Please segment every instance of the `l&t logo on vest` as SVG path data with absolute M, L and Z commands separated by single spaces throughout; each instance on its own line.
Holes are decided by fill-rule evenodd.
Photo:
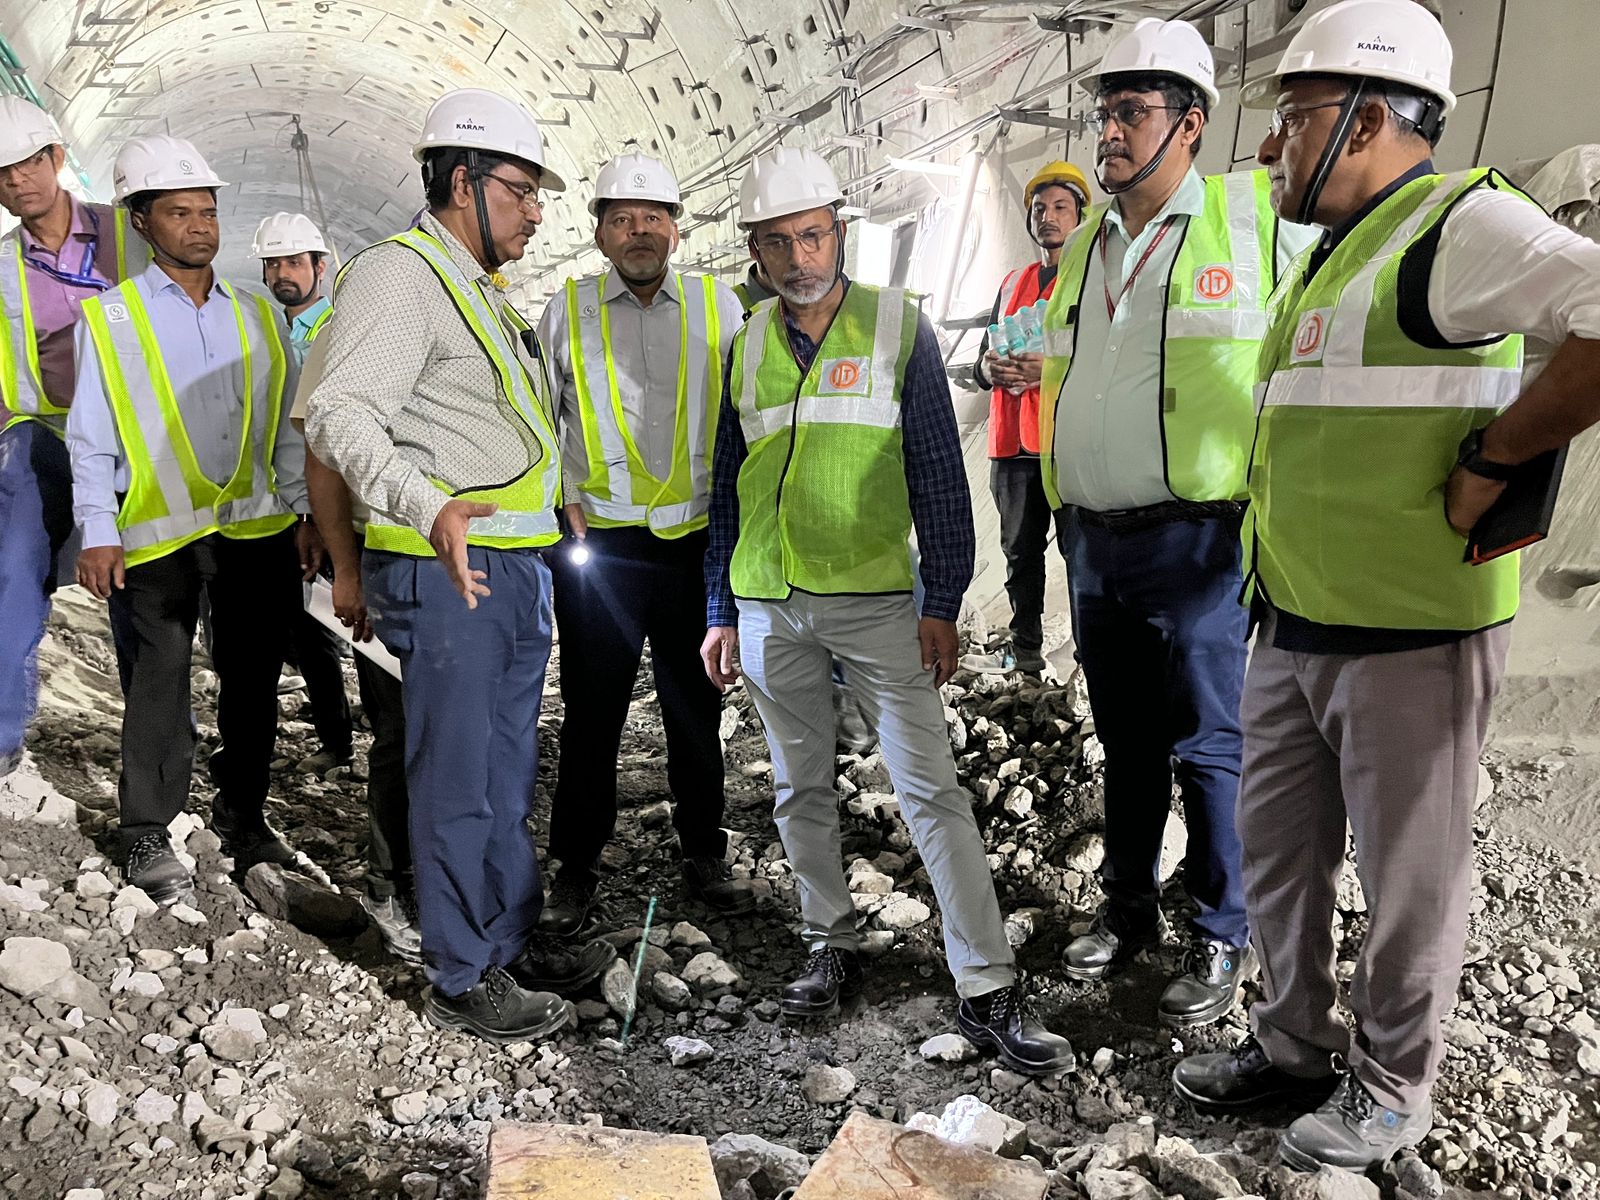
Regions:
M 1293 361 L 1299 363 L 1321 361 L 1325 349 L 1327 327 L 1332 309 L 1319 309 L 1303 313 L 1295 332 L 1292 354 Z
M 1234 276 L 1230 267 L 1224 264 L 1213 264 L 1201 268 L 1196 272 L 1194 283 L 1194 293 L 1200 300 L 1214 303 L 1224 301 L 1234 292 Z
M 825 395 L 865 395 L 870 390 L 868 386 L 868 359 L 862 357 L 825 360 L 819 366 L 820 377 L 818 392 Z

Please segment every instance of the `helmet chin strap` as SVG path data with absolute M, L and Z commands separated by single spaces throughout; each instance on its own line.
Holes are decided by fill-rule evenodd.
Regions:
M 1296 217 L 1297 224 L 1314 224 L 1314 214 L 1322 193 L 1350 137 L 1362 103 L 1367 95 L 1367 81 L 1362 80 L 1342 103 L 1327 141 L 1305 189 Z
M 472 188 L 476 215 L 483 252 L 483 264 L 486 270 L 492 274 L 497 272 L 500 266 L 494 248 L 489 217 L 480 173 L 477 151 L 469 148 L 466 152 L 466 165 L 468 178 Z
M 1183 118 L 1187 116 L 1187 110 L 1171 127 L 1155 153 L 1149 161 L 1127 181 L 1119 185 L 1108 183 L 1099 170 L 1096 171 L 1097 182 L 1108 195 L 1118 195 L 1131 190 L 1146 180 L 1160 167 L 1182 124 Z

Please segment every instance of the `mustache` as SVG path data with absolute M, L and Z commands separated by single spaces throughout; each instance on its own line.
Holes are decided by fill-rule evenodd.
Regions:
M 1115 158 L 1131 159 L 1132 155 L 1124 144 L 1119 142 L 1112 142 L 1100 147 L 1097 153 L 1097 161 L 1103 163 Z

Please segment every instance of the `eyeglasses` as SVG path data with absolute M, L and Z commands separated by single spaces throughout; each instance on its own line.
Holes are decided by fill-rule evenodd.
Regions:
M 52 147 L 45 147 L 27 158 L 4 166 L 0 166 L 0 177 L 5 177 L 12 173 L 31 172 L 47 162 L 53 161 L 51 154 Z
M 1269 123 L 1269 134 L 1274 137 L 1293 132 L 1306 123 L 1306 114 L 1321 109 L 1340 107 L 1346 103 L 1347 97 L 1335 101 L 1289 109 L 1277 109 L 1272 113 Z
M 806 231 L 793 237 L 779 234 L 773 234 L 754 239 L 755 247 L 763 254 L 781 254 L 787 256 L 791 255 L 794 246 L 799 245 L 807 254 L 814 254 L 821 248 L 825 239 L 835 232 L 836 226 L 830 226 L 824 229 L 815 229 Z
M 1151 111 L 1188 111 L 1187 107 L 1164 105 L 1151 105 L 1139 100 L 1130 99 L 1119 102 L 1114 107 L 1098 106 L 1088 112 L 1088 122 L 1097 134 L 1103 133 L 1107 125 L 1114 120 L 1120 126 L 1126 129 L 1136 128 L 1142 124 Z
M 484 172 L 480 177 L 494 180 L 513 192 L 517 196 L 519 205 L 526 211 L 535 212 L 542 211 L 542 202 L 537 194 L 538 186 L 510 181 L 491 172 Z

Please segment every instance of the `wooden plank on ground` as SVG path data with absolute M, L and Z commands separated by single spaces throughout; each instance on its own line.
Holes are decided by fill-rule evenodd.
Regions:
M 492 1130 L 486 1200 L 720 1200 L 706 1140 L 699 1137 L 587 1126 L 506 1123 Z
M 1007 1160 L 977 1149 L 948 1143 L 933 1135 L 868 1116 L 859 1111 L 852 1114 L 795 1194 L 794 1200 L 977 1200 L 1043 1200 L 1049 1182 L 1036 1164 Z

